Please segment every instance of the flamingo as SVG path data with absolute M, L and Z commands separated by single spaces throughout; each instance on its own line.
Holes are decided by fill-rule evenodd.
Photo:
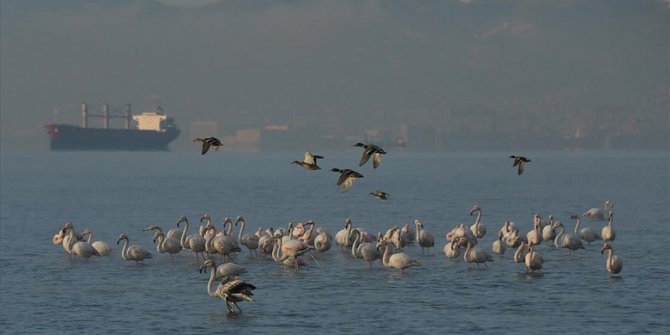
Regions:
M 298 257 L 308 252 L 311 248 L 310 246 L 306 245 L 299 241 L 290 239 L 284 240 L 280 237 L 276 237 L 275 246 L 277 249 L 276 253 L 273 249 L 273 259 L 278 262 L 285 264 L 284 262 L 291 257 L 293 258 L 293 262 L 296 269 L 299 269 L 301 264 Z
M 89 243 L 80 241 L 76 241 L 76 238 L 73 226 L 71 224 L 65 226 L 63 232 L 65 237 L 63 239 L 63 245 L 67 253 L 71 255 L 71 256 L 75 255 L 83 258 L 88 259 L 93 256 L 100 256 L 100 253 Z
M 614 241 L 616 237 L 616 233 L 612 224 L 613 222 L 613 212 L 609 210 L 608 217 L 608 225 L 604 226 L 601 231 L 601 237 L 605 243 L 606 242 Z
M 324 230 L 322 230 L 322 231 L 318 233 L 314 240 L 314 247 L 317 252 L 325 252 L 329 250 L 330 250 L 332 243 L 332 237 Z
M 196 234 L 186 235 L 189 227 L 189 222 L 187 216 L 182 216 L 178 218 L 177 224 L 177 228 L 183 221 L 184 227 L 182 233 L 181 232 L 180 245 L 185 249 L 189 249 L 192 254 L 195 254 L 196 262 L 198 259 L 198 254 L 202 255 L 203 259 L 205 258 L 203 253 L 207 250 L 205 245 L 206 241 L 204 237 L 200 234 Z
M 395 268 L 404 273 L 404 269 L 414 266 L 421 266 L 421 264 L 416 260 L 404 253 L 395 253 L 391 255 L 391 250 L 392 246 L 390 240 L 383 240 L 377 243 L 377 248 L 381 247 L 385 248 L 382 258 L 382 261 L 385 267 L 390 268 Z
M 352 228 L 353 225 L 351 220 L 350 219 L 346 219 L 344 229 L 339 230 L 336 234 L 335 236 L 335 240 L 336 244 L 340 246 L 343 251 L 345 249 L 343 248 L 348 248 L 350 247 L 352 242 L 350 237 Z
M 166 238 L 162 231 L 155 231 L 153 242 L 155 243 L 158 242 L 156 248 L 159 253 L 169 253 L 172 258 L 177 254 L 183 249 L 180 243 L 180 241 L 174 238 Z
M 481 222 L 481 209 L 479 205 L 474 205 L 472 209 L 471 210 L 470 215 L 472 216 L 474 212 L 477 212 L 478 214 L 474 224 L 470 226 L 470 229 L 475 236 L 476 237 L 480 239 L 485 235 L 487 231 L 486 226 L 484 226 Z
M 576 235 L 564 232 L 564 228 L 563 223 L 557 222 L 558 229 L 560 229 L 560 233 L 555 237 L 554 243 L 556 247 L 565 248 L 569 250 L 571 258 L 574 258 L 574 251 L 578 249 L 584 249 L 582 241 Z
M 525 256 L 525 262 L 526 271 L 532 273 L 541 270 L 544 260 L 542 256 L 536 251 L 534 251 L 534 245 L 530 245 L 527 252 Z
M 421 251 L 423 255 L 424 249 L 427 249 L 428 254 L 430 254 L 430 248 L 435 246 L 433 234 L 425 231 L 422 223 L 416 218 L 414 222 L 416 227 L 416 239 L 421 247 Z
M 590 228 L 582 228 L 580 231 L 579 227 L 581 222 L 579 216 L 580 215 L 573 214 L 572 216 L 571 214 L 571 219 L 575 220 L 576 222 L 574 233 L 581 239 L 587 242 L 588 246 L 592 242 L 600 239 L 600 236 L 596 233 Z
M 173 238 L 177 240 L 181 240 L 181 230 L 177 228 L 171 228 L 165 236 L 168 238 Z M 162 228 L 158 225 L 153 225 L 143 228 L 143 231 L 149 231 L 154 230 L 162 232 Z
M 274 231 L 272 227 L 270 227 L 267 231 L 262 234 L 259 239 L 259 245 L 257 250 L 260 249 L 263 254 L 271 254 L 274 244 Z
M 135 261 L 137 264 L 142 263 L 146 259 L 150 259 L 153 257 L 151 253 L 145 249 L 141 247 L 136 245 L 128 246 L 129 240 L 126 234 L 121 234 L 117 239 L 116 243 L 119 244 L 121 240 L 125 240 L 125 242 L 121 254 L 122 259 L 129 261 Z
M 492 262 L 494 261 L 490 254 L 489 254 L 478 246 L 473 246 L 473 242 L 463 237 L 460 239 L 465 239 L 467 244 L 466 249 L 464 253 L 464 260 L 469 263 L 476 263 L 479 269 L 479 264 L 483 263 L 487 268 L 486 262 Z
M 88 235 L 88 239 L 86 242 L 90 244 L 97 250 L 100 255 L 101 256 L 105 256 L 110 254 L 113 250 L 113 249 L 110 245 L 103 241 L 97 241 L 91 242 L 92 238 L 92 232 L 90 229 L 86 228 L 81 233 L 82 237 Z
M 366 144 L 358 142 L 353 146 L 359 147 L 363 147 L 364 149 L 361 159 L 358 166 L 363 166 L 369 159 L 371 156 L 373 159 L 373 167 L 374 169 L 378 168 L 381 163 L 382 158 L 381 154 L 382 155 L 387 153 L 380 147 L 376 145 L 372 144 Z
M 513 257 L 514 262 L 517 263 L 525 262 L 525 258 L 529 250 L 529 248 L 525 240 L 522 239 L 518 237 L 516 239 L 515 237 L 515 242 L 518 246 L 516 248 L 515 253 Z
M 608 272 L 613 274 L 617 274 L 621 272 L 623 266 L 623 262 L 622 258 L 621 258 L 616 255 L 614 255 L 614 251 L 611 243 L 606 242 L 601 249 L 601 254 L 603 254 L 605 250 L 608 250 L 608 257 L 606 263 L 606 268 Z
M 458 246 L 458 242 L 455 239 L 450 241 L 444 246 L 443 251 L 444 252 L 446 257 L 450 259 L 455 259 L 459 257 L 460 255 L 461 250 L 459 244 Z
M 539 245 L 540 244 L 542 240 L 542 236 L 540 224 L 540 220 L 539 215 L 535 215 L 535 217 L 533 223 L 533 229 L 527 233 L 526 237 L 528 242 L 529 246 L 535 245 Z
M 232 278 L 236 278 L 243 274 L 247 272 L 247 270 L 245 267 L 232 262 L 230 262 L 219 265 L 216 270 L 216 274 L 217 278 L 225 278 L 223 277 Z
M 373 261 L 381 258 L 381 254 L 377 248 L 376 243 L 366 242 L 360 242 L 361 233 L 357 228 L 352 232 L 352 236 L 355 236 L 352 245 L 352 255 L 356 258 L 361 258 L 367 262 L 370 269 Z M 379 238 L 381 240 L 381 232 Z
M 586 217 L 590 217 L 593 220 L 597 221 L 601 221 L 605 220 L 605 213 L 609 211 L 614 205 L 612 200 L 606 200 L 604 205 L 605 211 L 599 208 L 595 207 L 590 209 L 584 213 L 582 215 Z
M 220 254 L 223 262 L 227 258 L 232 258 L 231 254 L 234 252 L 238 252 L 241 251 L 238 244 L 236 239 L 230 235 L 232 232 L 232 222 L 230 218 L 226 217 L 224 220 L 224 233 L 214 236 L 209 240 L 209 244 L 206 243 L 206 249 L 209 254 L 213 252 Z M 208 229 L 214 229 L 212 225 Z M 207 245 L 209 245 L 209 249 L 207 250 Z
M 548 222 L 542 230 L 542 239 L 545 241 L 553 241 L 555 237 L 555 227 L 553 215 L 549 215 L 548 218 Z
M 240 228 L 238 237 L 239 243 L 243 245 L 249 249 L 250 255 L 252 255 L 252 251 L 257 253 L 259 242 L 259 237 L 254 234 L 249 234 L 243 235 L 245 227 L 245 220 L 242 216 L 238 216 L 236 219 L 235 225 L 240 224 Z
M 503 244 L 503 232 L 499 231 L 498 235 L 498 239 L 495 240 L 492 244 L 491 248 L 494 253 L 499 254 L 501 255 L 505 253 L 506 250 L 506 246 L 504 242 Z
M 230 279 L 225 277 L 216 289 L 211 288 L 216 275 L 216 271 L 212 270 L 207 285 L 207 291 L 209 296 L 220 298 L 224 300 L 229 311 L 229 313 L 236 313 L 235 310 L 241 313 L 242 312 L 237 303 L 243 301 L 253 301 L 253 294 L 251 291 L 257 288 L 253 285 L 245 282 L 239 279 Z M 216 265 L 213 260 L 209 259 L 204 261 L 203 265 L 200 268 L 200 272 L 216 268 Z

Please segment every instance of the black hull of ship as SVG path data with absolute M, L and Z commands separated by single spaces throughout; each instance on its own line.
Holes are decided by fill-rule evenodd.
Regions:
M 50 137 L 50 149 L 53 151 L 97 151 L 101 150 L 108 151 L 169 151 L 168 147 L 170 142 L 177 138 L 180 132 L 178 128 L 169 128 L 162 132 L 141 130 L 93 128 L 85 128 L 69 125 L 52 124 L 45 126 Z

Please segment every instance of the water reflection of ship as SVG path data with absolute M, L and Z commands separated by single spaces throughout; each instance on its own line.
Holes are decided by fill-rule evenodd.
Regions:
M 129 103 L 121 113 L 110 112 L 109 106 L 104 104 L 99 114 L 89 112 L 87 104 L 81 104 L 82 122 L 81 126 L 62 124 L 48 124 L 44 126 L 50 138 L 50 150 L 55 151 L 99 150 L 134 151 L 166 151 L 170 142 L 177 138 L 180 132 L 175 123 L 174 119 L 165 115 L 161 107 L 157 106 L 153 110 L 132 116 Z M 110 128 L 110 122 L 111 118 L 119 118 L 124 120 L 125 128 Z M 89 118 L 102 118 L 102 128 L 89 127 Z

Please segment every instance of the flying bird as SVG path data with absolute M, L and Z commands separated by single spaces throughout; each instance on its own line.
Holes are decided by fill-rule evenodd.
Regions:
M 371 192 L 370 194 L 371 196 L 379 200 L 387 200 L 389 195 L 389 194 L 383 191 L 378 190 L 374 192 Z
M 359 147 L 363 147 L 364 149 L 361 159 L 358 166 L 362 166 L 370 159 L 368 158 L 373 157 L 373 168 L 377 168 L 381 164 L 382 154 L 387 154 L 384 150 L 378 146 L 373 144 L 365 144 L 360 142 L 353 145 Z
M 305 152 L 303 161 L 301 161 L 295 160 L 290 163 L 292 164 L 296 164 L 302 167 L 307 170 L 320 170 L 321 168 L 316 164 L 317 159 L 322 159 L 325 157 L 318 155 L 314 155 L 310 152 Z
M 348 169 L 344 169 L 332 168 L 331 171 L 341 173 L 336 185 L 341 186 L 341 192 L 347 192 L 353 183 L 355 179 L 359 178 L 363 178 L 363 175 L 355 171 Z
M 517 166 L 518 164 L 518 175 L 520 175 L 524 172 L 526 164 L 527 163 L 532 161 L 527 158 L 522 156 L 520 156 L 511 155 L 508 157 L 514 159 L 514 163 L 513 166 Z
M 197 138 L 192 141 L 195 142 L 202 142 L 202 150 L 201 154 L 204 155 L 209 150 L 210 146 L 214 147 L 215 151 L 218 151 L 219 147 L 223 146 L 222 142 L 217 138 L 213 137 L 209 137 L 205 138 Z

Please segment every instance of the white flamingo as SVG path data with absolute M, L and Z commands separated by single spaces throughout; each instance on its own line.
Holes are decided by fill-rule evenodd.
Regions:
M 601 255 L 606 250 L 608 250 L 608 255 L 606 263 L 606 268 L 608 272 L 613 274 L 617 274 L 621 272 L 623 265 L 623 259 L 614 254 L 614 251 L 611 243 L 606 242 L 601 249 Z
M 171 258 L 172 258 L 177 254 L 183 249 L 180 243 L 180 241 L 174 238 L 166 238 L 162 231 L 155 231 L 153 242 L 156 244 L 156 250 L 160 253 L 166 253 L 170 254 Z
M 224 228 L 223 232 L 211 239 L 210 243 L 210 247 L 208 253 L 215 252 L 222 256 L 222 262 L 225 262 L 226 259 L 232 259 L 232 253 L 241 251 L 236 237 L 232 236 L 232 221 L 228 216 L 224 220 Z M 210 226 L 210 228 L 214 226 Z
M 344 229 L 339 230 L 336 234 L 335 236 L 335 240 L 336 244 L 340 246 L 342 250 L 348 249 L 351 245 L 352 241 L 351 240 L 351 231 L 353 227 L 352 221 L 350 219 L 346 219 Z
M 604 212 L 602 209 L 595 207 L 590 209 L 584 213 L 582 215 L 586 217 L 590 217 L 592 220 L 601 221 L 605 220 L 605 218 L 606 212 L 610 211 L 610 210 L 614 205 L 612 200 L 606 200 L 604 206 Z
M 259 243 L 259 236 L 253 234 L 249 234 L 243 235 L 244 230 L 246 225 L 245 220 L 242 216 L 238 216 L 236 219 L 235 225 L 240 224 L 240 228 L 238 237 L 239 243 L 245 246 L 249 251 L 251 256 L 254 251 L 257 256 L 257 251 Z
M 540 224 L 540 220 L 538 215 L 536 215 L 536 216 L 533 223 L 533 229 L 527 233 L 526 237 L 528 242 L 529 246 L 535 245 L 539 245 L 540 244 L 542 240 L 542 236 Z
M 226 277 L 232 279 L 236 278 L 247 272 L 247 269 L 243 266 L 232 262 L 228 262 L 220 265 L 217 267 L 216 271 L 217 278 L 222 278 Z
M 460 246 L 458 244 L 458 240 L 454 239 L 445 244 L 443 251 L 446 257 L 450 259 L 455 259 L 459 257 L 461 252 Z
M 416 218 L 414 222 L 416 227 L 416 240 L 421 247 L 421 251 L 423 255 L 424 249 L 427 249 L 427 253 L 430 254 L 430 248 L 435 246 L 435 244 L 433 235 L 425 230 L 423 224 Z
M 382 240 L 377 244 L 377 248 L 381 247 L 385 248 L 382 258 L 382 261 L 385 267 L 390 268 L 395 268 L 404 273 L 404 269 L 415 266 L 421 266 L 420 262 L 412 258 L 403 252 L 391 254 L 392 243 L 387 240 Z
M 154 256 L 147 250 L 141 247 L 136 245 L 128 246 L 129 240 L 126 234 L 121 234 L 117 239 L 116 243 L 119 244 L 121 240 L 125 240 L 125 242 L 121 254 L 122 259 L 129 261 L 135 261 L 137 264 L 142 263 L 146 259 L 150 259 Z
M 374 260 L 380 259 L 382 255 L 376 245 L 378 242 L 365 242 L 361 243 L 360 240 L 361 233 L 358 229 L 352 230 L 352 236 L 354 236 L 354 241 L 352 244 L 352 255 L 356 258 L 360 258 L 364 260 L 368 263 L 368 267 L 371 268 L 371 265 Z M 381 233 L 380 236 L 381 239 Z
M 332 243 L 332 237 L 324 230 L 322 230 L 322 231 L 318 233 L 314 240 L 314 247 L 316 251 L 321 253 L 330 250 Z
M 543 265 L 544 260 L 542 256 L 538 252 L 533 249 L 535 245 L 530 245 L 527 252 L 525 256 L 525 263 L 526 271 L 531 273 L 535 273 L 537 271 L 541 270 Z
M 503 241 L 503 233 L 501 230 L 498 235 L 498 239 L 495 240 L 492 244 L 491 248 L 494 253 L 499 254 L 501 255 L 505 253 L 506 249 L 506 245 Z
M 474 212 L 478 212 L 477 217 L 474 224 L 470 226 L 470 229 L 475 236 L 480 239 L 486 234 L 487 230 L 486 226 L 482 224 L 481 223 L 481 215 L 482 215 L 480 206 L 478 205 L 474 205 L 474 206 L 471 210 L 470 215 L 472 216 Z
M 601 237 L 605 243 L 606 242 L 614 241 L 616 237 L 616 233 L 613 226 L 613 212 L 609 210 L 608 217 L 608 225 L 604 226 L 601 231 Z
M 110 254 L 113 250 L 113 248 L 107 243 L 103 241 L 97 241 L 91 242 L 91 241 L 93 237 L 92 232 L 90 229 L 86 228 L 81 233 L 82 237 L 84 236 L 88 236 L 87 243 L 91 244 L 91 246 L 97 250 L 100 255 L 101 256 L 105 256 Z
M 590 243 L 600 239 L 600 236 L 590 228 L 585 228 L 579 229 L 581 221 L 579 217 L 579 215 L 573 214 L 572 216 L 571 214 L 571 219 L 575 220 L 576 222 L 574 233 L 581 239 L 587 242 L 588 246 Z
M 66 225 L 63 232 L 64 232 L 63 245 L 67 253 L 72 256 L 76 255 L 85 259 L 88 259 L 93 256 L 100 256 L 100 253 L 89 243 L 80 241 L 76 241 L 76 238 L 73 226 L 71 225 Z
M 301 264 L 298 257 L 308 252 L 311 248 L 310 246 L 306 245 L 299 241 L 290 239 L 284 241 L 281 237 L 277 237 L 275 244 L 275 248 L 277 248 L 277 252 L 273 257 L 275 261 L 285 264 L 284 262 L 291 257 L 292 257 L 295 268 L 299 269 Z
M 257 288 L 253 285 L 245 282 L 239 279 L 234 279 L 224 278 L 217 288 L 213 290 L 212 285 L 215 279 L 216 271 L 212 270 L 207 285 L 207 291 L 209 296 L 220 298 L 224 300 L 230 313 L 236 313 L 236 310 L 241 313 L 241 310 L 237 304 L 238 302 L 245 301 L 253 301 L 253 294 L 251 291 Z M 200 268 L 200 272 L 216 268 L 216 265 L 212 259 L 206 259 Z
M 527 244 L 523 239 L 518 238 L 514 239 L 516 240 L 517 245 L 513 259 L 515 263 L 520 263 L 525 262 L 525 258 L 529 250 L 529 248 Z
M 198 259 L 198 255 L 200 255 L 204 258 L 204 254 L 203 254 L 206 250 L 206 245 L 205 247 L 206 240 L 201 234 L 196 234 L 186 235 L 189 227 L 189 222 L 187 216 L 180 216 L 177 222 L 177 228 L 183 221 L 184 227 L 182 233 L 181 232 L 180 244 L 182 248 L 190 250 L 191 254 L 195 254 L 196 262 Z
M 557 226 L 560 231 L 556 237 L 554 241 L 555 246 L 561 248 L 565 248 L 569 250 L 570 256 L 572 258 L 574 258 L 574 251 L 578 249 L 584 249 L 582 241 L 576 235 L 569 233 L 565 233 L 563 224 L 557 221 Z
M 549 215 L 548 218 L 548 222 L 545 226 L 542 231 L 542 239 L 545 241 L 553 241 L 555 238 L 555 225 L 553 215 Z
M 492 262 L 494 261 L 490 254 L 489 254 L 478 246 L 474 246 L 472 241 L 466 239 L 467 246 L 464 255 L 464 260 L 469 263 L 476 263 L 479 269 L 479 264 L 483 264 L 488 268 L 486 262 Z

